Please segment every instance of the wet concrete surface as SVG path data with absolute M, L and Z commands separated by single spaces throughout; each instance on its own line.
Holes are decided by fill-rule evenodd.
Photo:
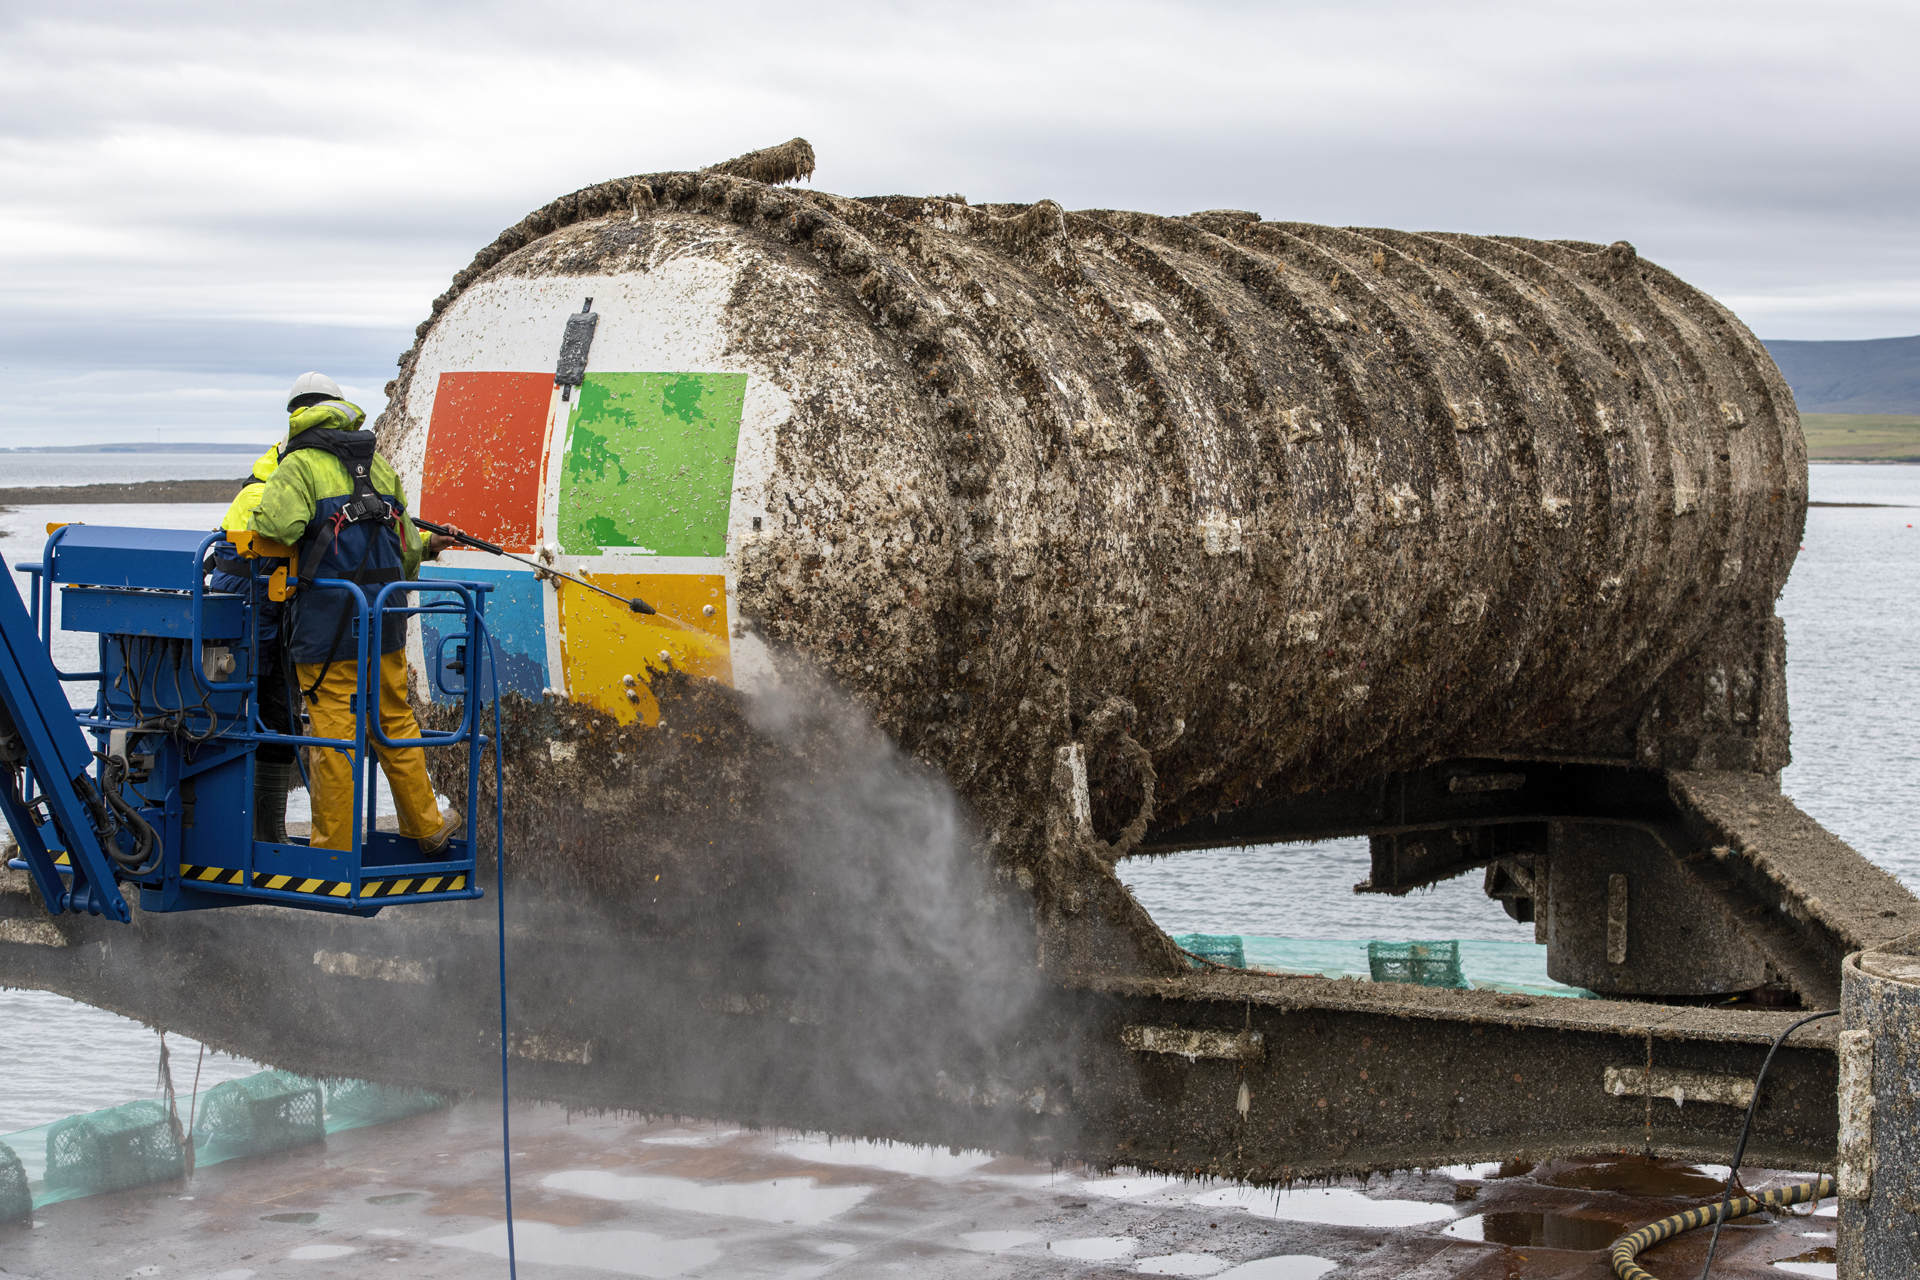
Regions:
M 520 1272 L 529 1277 L 979 1277 L 1179 1275 L 1238 1280 L 1524 1280 L 1610 1276 L 1602 1249 L 1619 1233 L 1709 1198 L 1711 1178 L 1690 1166 L 1607 1157 L 1416 1172 L 1282 1191 L 1063 1168 L 992 1155 L 658 1121 L 568 1115 L 554 1106 L 515 1108 L 515 1216 Z M 447 1111 L 333 1136 L 323 1146 L 209 1167 L 178 1184 L 66 1202 L 37 1210 L 31 1225 L 0 1229 L 0 1275 L 43 1279 L 172 1276 L 211 1280 L 310 1275 L 460 1277 L 506 1274 L 497 1110 L 475 1100 Z M 1725 1278 L 1831 1274 L 1832 1210 L 1754 1220 L 1726 1231 L 1714 1273 Z M 1643 1260 L 1657 1276 L 1697 1275 L 1705 1242 L 1697 1232 L 1652 1250 Z M 1747 1184 L 1756 1189 L 1789 1179 L 1756 1171 Z

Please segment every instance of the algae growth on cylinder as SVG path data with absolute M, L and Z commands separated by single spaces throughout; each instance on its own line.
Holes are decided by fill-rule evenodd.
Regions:
M 1784 707 L 1771 605 L 1791 565 L 1805 504 L 1804 449 L 1790 395 L 1764 350 L 1724 307 L 1636 256 L 1630 246 L 1318 227 L 1221 209 L 1183 217 L 906 197 L 851 199 L 766 184 L 811 170 L 811 151 L 796 139 L 782 161 L 603 182 L 530 214 L 458 274 L 405 358 L 380 430 L 422 512 L 661 608 L 647 621 L 580 587 L 465 551 L 434 572 L 493 575 L 500 678 L 530 698 L 549 690 L 629 723 L 656 715 L 650 680 L 667 668 L 755 693 L 803 669 L 850 691 L 904 748 L 936 764 L 997 829 L 1049 782 L 1059 753 L 1083 741 L 1092 829 L 1110 840 L 1151 812 L 1162 827 L 1286 791 L 1348 786 L 1447 756 L 1523 754 L 1618 758 L 1654 766 L 1777 769 L 1784 759 Z M 1731 627 L 1717 704 L 1661 679 Z M 597 321 L 577 388 L 554 376 L 568 319 L 589 307 Z

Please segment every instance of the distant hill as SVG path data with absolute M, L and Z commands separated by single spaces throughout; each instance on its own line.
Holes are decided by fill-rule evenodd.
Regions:
M 84 453 L 185 454 L 258 454 L 267 446 L 263 443 L 210 442 L 170 442 L 165 443 L 143 442 L 129 442 L 60 446 L 28 446 L 0 449 L 0 453 L 65 454 Z
M 1846 414 L 1901 415 L 1920 414 L 1920 336 L 1857 341 L 1764 341 L 1785 377 L 1803 414 Z
M 1801 414 L 1801 420 L 1810 461 L 1862 461 L 1920 463 L 1920 415 Z

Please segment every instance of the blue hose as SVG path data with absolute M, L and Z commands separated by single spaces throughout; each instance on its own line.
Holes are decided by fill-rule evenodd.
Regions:
M 491 686 L 495 732 L 493 741 L 496 779 L 495 801 L 496 837 L 496 894 L 501 1043 L 500 1048 L 502 1092 L 502 1140 L 508 1255 L 510 1280 L 517 1280 L 512 1200 L 511 1152 L 509 1110 L 509 1087 L 506 939 L 504 904 L 504 774 L 500 696 L 490 633 L 481 617 L 475 615 L 476 647 L 483 653 Z

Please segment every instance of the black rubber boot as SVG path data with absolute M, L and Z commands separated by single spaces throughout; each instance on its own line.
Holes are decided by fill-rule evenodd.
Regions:
M 292 762 L 272 762 L 255 759 L 253 838 L 257 841 L 286 844 L 285 815 L 288 794 L 292 786 L 295 767 Z

